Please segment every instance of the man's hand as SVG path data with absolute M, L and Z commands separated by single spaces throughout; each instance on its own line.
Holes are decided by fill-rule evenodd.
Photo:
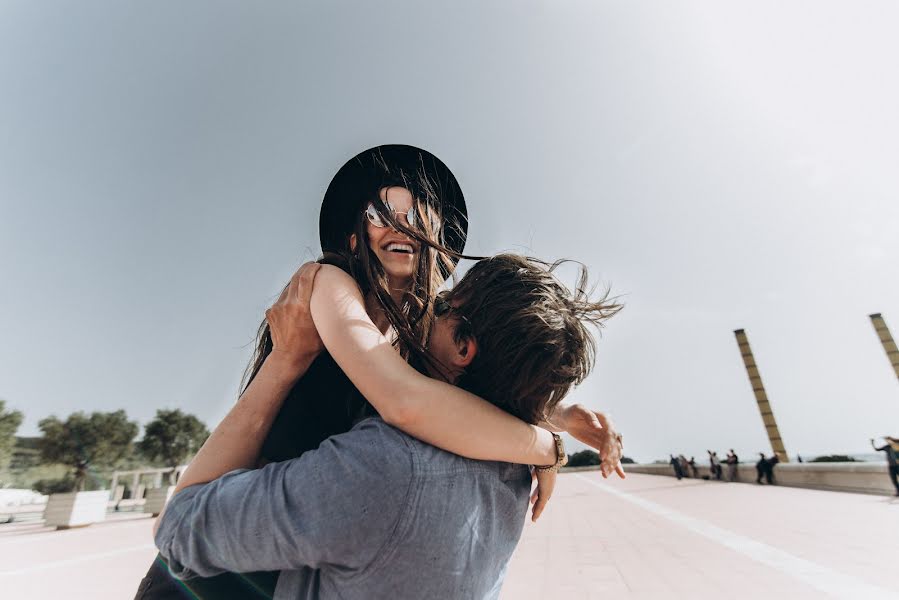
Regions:
M 293 276 L 275 304 L 264 313 L 270 328 L 273 346 L 270 358 L 283 360 L 288 364 L 307 364 L 321 352 L 324 346 L 312 319 L 310 309 L 310 300 L 313 289 L 315 276 L 321 265 L 314 262 L 309 262 L 302 265 Z
M 553 493 L 556 482 L 557 472 L 553 471 L 540 471 L 534 470 L 532 476 L 536 480 L 537 484 L 530 497 L 530 503 L 534 505 L 532 509 L 532 522 L 536 522 L 540 516 Z
M 564 407 L 553 417 L 564 430 L 576 439 L 598 451 L 602 460 L 600 469 L 604 478 L 608 478 L 614 471 L 621 479 L 625 478 L 625 473 L 620 461 L 623 448 L 622 437 L 615 429 L 611 421 L 604 413 L 593 411 L 580 404 L 572 404 Z

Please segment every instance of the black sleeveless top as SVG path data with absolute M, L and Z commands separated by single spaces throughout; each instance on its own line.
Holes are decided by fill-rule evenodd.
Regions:
M 349 431 L 355 422 L 368 414 L 367 403 L 329 354 L 324 350 L 310 366 L 305 374 L 290 391 L 272 426 L 262 448 L 262 457 L 270 462 L 279 462 L 298 457 L 308 450 L 315 449 L 328 437 Z

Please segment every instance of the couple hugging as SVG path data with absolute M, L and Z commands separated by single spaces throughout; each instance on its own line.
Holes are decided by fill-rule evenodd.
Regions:
M 558 432 L 565 431 L 602 453 L 602 474 L 624 476 L 620 463 L 621 439 L 603 414 L 561 400 L 591 372 L 596 348 L 588 325 L 600 325 L 621 307 L 608 298 L 589 299 L 584 269 L 573 292 L 553 275 L 556 265 L 508 253 L 480 260 L 450 290 L 438 291 L 462 256 L 467 230 L 465 202 L 454 175 L 433 154 L 410 146 L 389 145 L 367 150 L 343 165 L 327 189 L 321 211 L 322 260 L 302 265 L 265 316 L 241 397 L 184 472 L 154 530 L 159 556 L 141 583 L 136 598 L 246 598 L 441 599 L 498 597 L 507 564 L 519 539 L 530 499 L 536 521 L 551 495 L 558 469 L 567 459 Z

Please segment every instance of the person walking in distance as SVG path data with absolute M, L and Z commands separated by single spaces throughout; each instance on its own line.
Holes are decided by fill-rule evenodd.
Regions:
M 893 485 L 896 491 L 895 495 L 899 497 L 899 455 L 899 438 L 895 438 L 890 436 L 882 436 L 886 443 L 880 447 L 876 447 L 873 437 L 870 442 L 873 448 L 877 451 L 882 451 L 886 453 L 889 473 Z
M 710 470 L 711 476 L 715 479 L 720 481 L 722 478 L 722 468 L 716 452 L 710 451 L 712 450 L 707 450 L 709 455 L 710 463 Z
M 776 465 L 780 462 L 779 457 L 774 453 L 771 458 L 767 459 L 766 458 L 764 471 L 765 477 L 767 484 L 771 485 L 775 485 L 774 474 L 774 469 Z
M 762 484 L 762 479 L 765 474 L 766 470 L 767 459 L 765 458 L 764 454 L 760 452 L 759 455 L 759 460 L 756 464 L 757 475 L 756 484 Z
M 683 477 L 688 478 L 690 477 L 689 465 L 687 460 L 683 454 L 677 456 L 678 460 Z
M 670 458 L 669 464 L 670 463 L 674 471 L 675 475 L 678 480 L 682 479 L 683 475 L 680 464 L 677 458 L 675 458 L 673 454 L 669 454 Z
M 728 466 L 728 481 L 733 482 L 737 481 L 739 460 L 733 449 L 730 449 L 726 459 L 726 462 Z

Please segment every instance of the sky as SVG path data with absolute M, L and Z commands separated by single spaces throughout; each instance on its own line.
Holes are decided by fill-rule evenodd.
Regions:
M 161 408 L 182 408 L 214 426 L 234 403 L 261 316 L 298 265 L 319 255 L 317 220 L 322 196 L 335 171 L 356 152 L 383 143 L 407 143 L 432 151 L 453 170 L 465 194 L 470 215 L 468 253 L 521 252 L 547 259 L 576 258 L 627 304 L 601 334 L 595 371 L 569 398 L 610 414 L 625 439 L 625 453 L 641 461 L 732 448 L 743 456 L 770 449 L 732 331 L 746 329 L 789 455 L 869 452 L 869 437 L 899 433 L 899 385 L 867 315 L 879 311 L 899 336 L 899 75 L 898 6 L 890 2 L 601 2 L 581 0 L 426 3 L 403 1 L 133 3 L 116 1 L 40 2 L 8 0 L 0 5 L 0 398 L 26 415 L 19 435 L 35 435 L 44 416 L 123 408 L 143 425 Z

